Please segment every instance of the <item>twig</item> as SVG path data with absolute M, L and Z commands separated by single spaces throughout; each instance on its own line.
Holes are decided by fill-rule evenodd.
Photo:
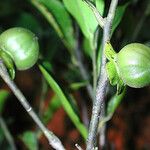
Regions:
M 1 59 L 0 61 L 0 75 L 2 78 L 7 84 L 14 94 L 18 99 L 25 109 L 42 131 L 48 140 L 50 145 L 55 149 L 58 150 L 65 150 L 65 149 L 62 144 L 60 140 L 50 131 L 46 128 L 39 118 L 36 114 L 33 109 L 28 102 L 22 93 L 16 85 L 13 80 L 10 79 L 9 75 L 5 66 L 2 61 Z
M 2 129 L 7 140 L 10 145 L 12 150 L 17 150 L 17 148 L 16 147 L 12 136 L 8 129 L 6 124 L 2 117 L 0 115 L 0 123 L 1 129 Z
M 105 47 L 105 43 L 110 40 L 111 32 L 111 27 L 112 23 L 115 13 L 116 8 L 117 6 L 118 0 L 112 0 L 110 6 L 109 11 L 107 16 L 105 25 L 104 26 L 104 30 L 102 46 L 102 57 L 101 70 L 98 82 L 98 84 L 96 92 L 96 99 L 94 103 L 92 111 L 92 115 L 89 129 L 89 133 L 87 141 L 87 148 L 85 149 L 89 150 L 94 149 L 94 148 L 96 145 L 96 139 L 98 126 L 100 115 L 101 117 L 101 112 L 103 108 L 103 106 L 106 90 L 107 84 L 108 82 L 105 69 L 106 62 L 106 58 L 104 54 Z
M 100 129 L 100 127 L 98 127 L 99 132 L 98 130 L 99 136 L 99 146 L 104 148 L 106 142 L 106 138 L 105 133 L 106 135 L 105 131 L 106 133 L 106 125 L 104 122 L 103 124 Z M 101 114 L 99 120 L 102 120 L 105 116 L 105 103 L 103 103 L 103 107 L 101 111 Z
M 97 21 L 101 28 L 103 28 L 105 23 L 105 20 L 101 15 L 97 9 L 91 2 L 87 0 L 83 0 L 92 10 L 97 20 Z
M 84 150 L 77 144 L 75 144 L 76 148 L 79 150 Z

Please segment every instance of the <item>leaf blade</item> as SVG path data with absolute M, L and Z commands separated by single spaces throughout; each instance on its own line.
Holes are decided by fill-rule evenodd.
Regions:
M 121 6 L 118 6 L 116 10 L 115 16 L 113 21 L 112 28 L 112 34 L 113 34 L 115 30 L 118 26 L 120 23 L 122 19 L 126 9 L 129 4 L 130 3 L 127 3 Z
M 20 137 L 21 139 L 29 150 L 38 150 L 38 145 L 37 138 L 35 133 L 31 131 L 27 131 L 23 133 Z
M 104 12 L 105 4 L 104 0 L 96 0 L 95 4 L 96 2 L 96 7 L 102 16 L 103 16 Z
M 68 10 L 75 19 L 79 25 L 85 37 L 87 37 L 87 38 L 92 40 L 93 38 L 94 33 L 98 25 L 98 24 L 94 15 L 91 9 L 81 0 L 63 0 L 64 4 Z
M 71 47 L 72 48 L 74 48 L 75 45 L 75 41 L 73 32 L 73 28 L 71 19 L 63 4 L 64 3 L 59 2 L 61 1 L 55 0 L 39 0 L 39 2 L 41 2 L 52 14 L 56 21 L 56 22 L 58 25 L 63 34 L 64 37 Z
M 0 115 L 2 113 L 6 99 L 7 99 L 10 93 L 11 92 L 9 92 L 5 90 L 0 90 Z
M 50 86 L 59 98 L 61 102 L 64 109 L 72 121 L 83 137 L 85 140 L 87 136 L 87 130 L 83 124 L 81 123 L 79 118 L 74 111 L 71 106 L 67 98 L 59 86 L 49 73 L 40 65 L 39 66 L 40 70 Z

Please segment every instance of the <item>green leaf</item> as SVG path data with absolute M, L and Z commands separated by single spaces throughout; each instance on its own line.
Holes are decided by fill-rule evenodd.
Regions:
M 52 26 L 60 38 L 64 37 L 63 36 L 63 35 L 60 29 L 53 16 L 46 8 L 45 6 L 41 4 L 38 0 L 31 0 L 31 3 L 39 10 L 42 15 L 43 13 L 43 15 Z
M 115 15 L 112 26 L 112 34 L 113 34 L 115 30 L 121 21 L 125 12 L 126 9 L 129 4 L 130 3 L 127 3 L 122 6 L 119 6 L 117 7 Z
M 41 3 L 46 7 L 53 16 L 61 31 L 63 35 L 63 37 L 62 38 L 66 40 L 71 48 L 72 50 L 75 46 L 75 41 L 73 32 L 73 28 L 71 19 L 63 4 L 63 3 L 58 0 L 37 0 Z
M 23 133 L 24 134 L 20 136 L 21 140 L 23 141 L 26 146 L 27 149 L 30 150 L 38 150 L 38 145 L 37 138 L 35 133 L 31 131 L 27 131 Z
M 106 70 L 109 81 L 111 85 L 117 85 L 118 81 L 119 81 L 119 77 L 115 66 L 114 62 L 110 61 L 106 63 Z
M 5 102 L 7 99 L 10 93 L 8 91 L 4 90 L 0 90 L 0 115 L 2 113 L 4 106 Z
M 44 113 L 43 119 L 46 125 L 50 119 L 51 121 L 51 119 L 53 116 L 53 115 L 56 111 L 56 110 L 60 108 L 60 106 L 62 106 L 60 101 L 57 95 L 54 95 L 50 101 L 47 109 Z
M 114 61 L 116 53 L 113 48 L 110 42 L 106 42 L 105 47 L 105 51 L 104 51 L 106 58 L 110 61 Z
M 103 16 L 104 12 L 105 4 L 104 0 L 96 0 L 95 4 L 96 2 L 96 7 L 102 16 Z
M 74 90 L 77 90 L 81 88 L 86 86 L 88 83 L 88 81 L 82 81 L 84 82 L 80 82 L 72 83 L 70 86 L 70 88 Z
M 69 101 L 65 95 L 62 90 L 56 82 L 49 73 L 45 70 L 43 66 L 39 65 L 39 67 L 43 75 L 47 81 L 50 86 L 56 94 L 61 102 L 62 105 L 64 109 L 72 121 L 83 137 L 85 140 L 87 136 L 87 130 L 83 124 L 81 122 L 78 116 L 74 111 L 70 103 L 69 102 Z
M 42 32 L 42 27 L 41 29 L 40 23 L 32 14 L 25 12 L 24 12 L 20 14 L 16 21 L 16 22 L 15 26 L 27 28 L 37 34 L 40 34 L 38 33 Z
M 126 91 L 126 89 L 125 87 L 121 94 L 118 95 L 117 93 L 110 99 L 107 106 L 106 115 L 104 118 L 102 118 L 99 124 L 98 130 L 100 130 L 100 129 L 105 123 L 111 119 L 115 111 L 123 99 L 125 95 Z
M 71 54 L 72 50 L 72 49 L 74 46 L 75 41 L 74 40 L 74 36 L 73 36 L 71 31 L 66 35 L 63 34 L 67 34 L 65 33 L 67 32 L 63 33 L 62 28 L 60 25 L 62 24 L 58 24 L 58 23 L 53 13 L 49 11 L 47 7 L 41 3 L 40 4 L 39 0 L 30 0 L 31 2 L 40 12 L 46 19 L 49 23 L 54 29 L 58 35 L 61 39 L 64 44 L 68 49 Z M 61 9 L 60 12 L 57 13 L 57 15 L 61 15 Z M 65 26 L 66 28 L 67 26 L 66 31 L 68 27 L 69 30 L 68 24 L 66 24 Z M 71 23 L 70 27 L 70 29 L 72 25 Z M 62 18 L 61 21 L 63 20 Z
M 119 94 L 116 94 L 112 97 L 108 103 L 107 108 L 107 116 L 112 116 L 112 115 L 115 111 L 124 97 L 124 96 L 126 92 L 126 88 L 125 87 L 121 94 L 117 95 Z
M 46 70 L 51 71 L 53 70 L 52 64 L 48 61 L 47 60 L 43 60 L 39 63 L 43 64 L 41 65 L 45 67 L 43 68 L 46 68 Z
M 68 10 L 76 20 L 80 27 L 83 33 L 86 38 L 90 39 L 91 42 L 93 40 L 94 32 L 95 32 L 98 25 L 98 24 L 94 15 L 92 11 L 85 2 L 82 1 L 84 0 L 63 0 L 63 1 L 65 5 Z
M 89 40 L 86 38 L 84 38 L 83 43 L 83 48 L 86 55 L 92 59 L 92 52 L 93 52 L 91 48 L 91 46 Z

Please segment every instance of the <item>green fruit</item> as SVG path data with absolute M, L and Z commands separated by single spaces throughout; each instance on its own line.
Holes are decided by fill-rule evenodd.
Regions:
M 9 60 L 11 58 L 16 66 L 17 69 L 20 70 L 24 70 L 29 68 L 33 66 L 36 62 L 38 58 L 39 54 L 39 46 L 37 38 L 32 32 L 26 29 L 19 27 L 14 27 L 16 28 L 11 28 L 3 32 L 0 36 L 0 51 L 2 51 L 2 53 L 7 53 L 6 55 L 10 56 Z M 8 59 L 5 57 L 6 60 L 4 62 Z
M 121 49 L 121 50 L 115 57 L 116 67 L 117 73 L 118 71 L 119 76 L 123 81 L 126 85 L 131 86 L 129 87 L 140 88 L 146 86 L 150 84 L 150 48 L 142 44 L 137 43 L 133 43 L 128 45 L 127 45 Z

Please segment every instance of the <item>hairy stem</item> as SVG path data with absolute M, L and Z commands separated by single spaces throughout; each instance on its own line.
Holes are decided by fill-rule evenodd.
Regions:
M 105 47 L 105 43 L 110 40 L 111 32 L 111 28 L 112 22 L 114 18 L 115 12 L 117 6 L 118 0 L 112 0 L 110 6 L 109 11 L 107 16 L 106 21 L 104 25 L 104 31 L 102 45 L 102 55 L 101 70 L 98 82 L 96 93 L 96 98 L 94 104 L 93 103 L 92 113 L 89 130 L 89 133 L 87 141 L 87 148 L 85 149 L 90 150 L 95 149 L 96 143 L 97 132 L 99 121 L 100 116 L 101 118 L 101 114 L 103 107 L 104 99 L 105 97 L 107 84 L 108 82 L 105 69 L 106 63 L 106 58 L 104 54 Z
M 99 137 L 98 137 L 99 138 L 99 146 L 103 148 L 105 147 L 105 143 L 106 143 L 106 136 L 105 136 L 105 131 L 106 131 L 106 124 L 103 124 L 103 126 L 99 129 L 99 127 L 98 128 L 99 129 L 98 133 L 99 133 Z M 101 111 L 101 116 L 100 117 L 99 120 L 102 120 L 105 117 L 105 103 L 103 103 L 103 107 Z M 99 125 L 98 126 L 99 126 Z
M 92 60 L 93 72 L 93 93 L 95 96 L 96 92 L 97 80 L 97 74 L 96 61 L 96 48 L 93 48 L 92 56 Z M 95 101 L 95 98 L 94 99 Z M 94 102 L 94 101 L 93 100 L 93 102 Z
M 0 126 L 3 131 L 6 138 L 12 150 L 17 150 L 17 148 L 16 147 L 12 136 L 8 129 L 6 124 L 3 118 L 0 116 Z
M 13 80 L 10 79 L 9 75 L 5 66 L 6 65 L 4 65 L 2 60 L 0 60 L 0 75 L 2 78 L 6 83 L 12 91 L 16 97 L 17 97 L 19 101 L 25 109 L 42 131 L 48 140 L 50 145 L 55 149 L 58 150 L 65 150 L 65 149 L 62 144 L 60 140 L 50 131 L 46 128 L 37 115 L 34 111 L 33 109 L 28 102 L 25 97 L 16 85 Z

